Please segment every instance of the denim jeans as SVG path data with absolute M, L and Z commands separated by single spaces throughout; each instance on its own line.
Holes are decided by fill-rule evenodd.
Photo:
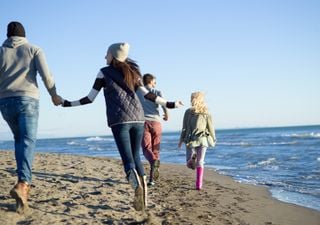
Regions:
M 114 138 L 123 163 L 124 169 L 127 175 L 130 169 L 136 169 L 139 176 L 144 176 L 144 170 L 143 165 L 140 158 L 140 148 L 142 139 L 143 131 L 143 123 L 124 123 L 122 124 L 118 124 L 111 127 Z
M 15 154 L 17 169 L 18 181 L 25 181 L 31 184 L 32 176 L 32 164 L 34 156 L 34 152 L 36 141 L 37 130 L 38 126 L 39 108 L 39 101 L 33 98 L 22 96 L 24 97 L 12 97 L 8 98 L 0 99 L 0 110 L 2 115 L 4 119 L 8 124 L 14 136 Z

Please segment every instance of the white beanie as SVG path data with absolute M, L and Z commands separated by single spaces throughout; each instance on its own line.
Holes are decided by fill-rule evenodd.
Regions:
M 129 48 L 130 47 L 128 43 L 115 43 L 111 45 L 110 45 L 108 49 L 107 53 L 111 53 L 114 58 L 121 62 L 126 62 L 124 61 L 128 58 Z

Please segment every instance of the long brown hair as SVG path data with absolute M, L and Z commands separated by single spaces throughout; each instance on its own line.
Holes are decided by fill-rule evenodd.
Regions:
M 131 58 L 127 58 L 125 62 L 121 62 L 113 58 L 111 65 L 115 68 L 121 71 L 124 76 L 124 81 L 131 90 L 134 91 L 138 83 L 142 81 L 141 80 L 142 75 L 141 75 L 139 67 L 135 61 L 130 59 Z

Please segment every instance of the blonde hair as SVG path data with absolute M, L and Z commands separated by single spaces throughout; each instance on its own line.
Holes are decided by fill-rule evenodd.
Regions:
M 200 92 L 193 92 L 191 95 L 191 107 L 195 113 L 208 113 L 208 109 L 206 104 L 205 101 L 204 97 L 204 93 Z

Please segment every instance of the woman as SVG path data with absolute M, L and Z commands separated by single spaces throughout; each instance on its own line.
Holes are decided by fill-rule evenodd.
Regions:
M 183 125 L 178 146 L 180 149 L 184 142 L 186 146 L 186 155 L 187 167 L 193 169 L 197 168 L 196 171 L 196 189 L 201 191 L 204 169 L 204 160 L 207 148 L 210 147 L 214 147 L 216 142 L 215 132 L 211 116 L 205 103 L 204 98 L 204 94 L 201 92 L 194 92 L 191 96 L 191 108 L 187 109 L 185 112 L 183 120 Z
M 142 79 L 139 67 L 134 61 L 128 58 L 129 47 L 129 43 L 115 43 L 109 47 L 105 58 L 108 66 L 103 68 L 99 71 L 92 88 L 89 94 L 77 101 L 64 101 L 63 106 L 66 107 L 77 106 L 92 103 L 101 89 L 104 88 L 104 93 L 107 112 L 107 117 L 108 125 L 111 129 L 117 146 L 122 159 L 127 179 L 135 191 L 134 204 L 134 208 L 139 211 L 145 209 L 147 202 L 147 190 L 146 179 L 143 166 L 140 159 L 140 146 L 143 134 L 144 114 L 141 104 L 137 96 L 136 92 L 141 92 L 144 97 L 149 100 L 155 102 L 168 108 L 175 108 L 182 105 L 181 101 L 173 102 L 168 102 L 164 99 L 148 91 L 143 85 L 141 79 Z

